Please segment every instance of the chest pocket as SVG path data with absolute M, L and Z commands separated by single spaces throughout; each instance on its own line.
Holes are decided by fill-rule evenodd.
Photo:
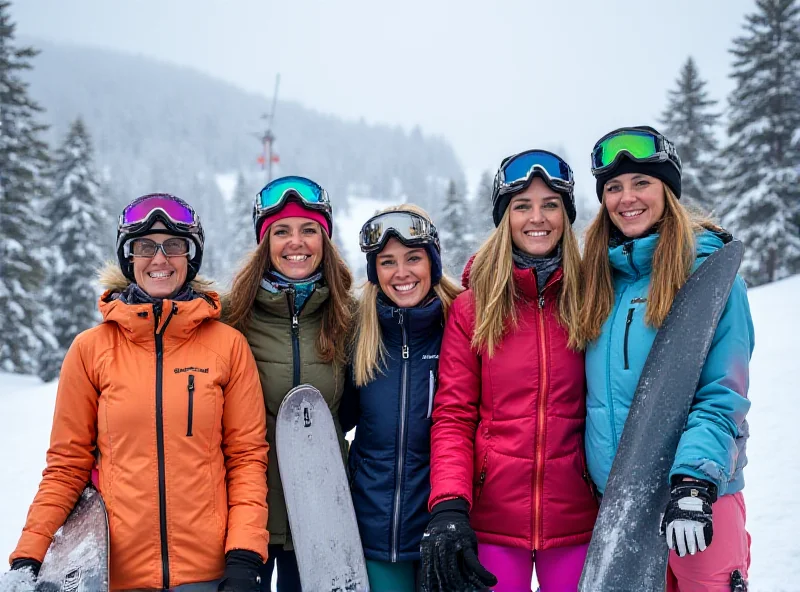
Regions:
M 187 438 L 199 439 L 205 442 L 212 437 L 214 426 L 221 416 L 221 392 L 212 375 L 197 371 L 190 371 L 176 374 L 170 386 L 169 396 L 173 399 L 170 406 L 170 419 L 175 427 L 171 432 L 176 435 Z
M 631 328 L 635 321 L 638 314 L 641 323 L 645 323 L 643 315 L 646 315 L 647 297 L 636 297 L 629 300 L 625 316 L 625 322 L 623 338 L 623 366 L 625 370 L 630 370 L 630 352 Z
M 438 387 L 438 364 L 431 364 L 428 371 L 428 401 L 426 418 L 430 419 L 432 415 L 433 405 L 436 390 Z

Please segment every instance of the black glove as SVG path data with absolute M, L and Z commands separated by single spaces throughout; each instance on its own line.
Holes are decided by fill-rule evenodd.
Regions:
M 33 559 L 25 558 L 21 558 L 13 561 L 10 568 L 12 570 L 29 570 L 32 574 L 35 579 L 37 577 L 40 570 L 42 564 L 38 561 Z
M 227 553 L 224 576 L 218 588 L 219 592 L 261 592 L 261 584 L 260 569 L 263 564 L 260 556 L 253 551 L 236 549 Z
M 670 549 L 675 550 L 681 558 L 688 553 L 693 555 L 698 551 L 702 552 L 710 545 L 713 536 L 712 517 L 712 505 L 717 499 L 716 485 L 706 481 L 682 481 L 683 477 L 677 477 L 678 481 L 674 482 L 671 491 L 671 499 L 667 506 L 662 523 L 662 533 L 666 534 L 667 542 Z
M 477 538 L 469 523 L 468 508 L 466 501 L 459 498 L 438 503 L 433 507 L 431 519 L 423 535 L 421 543 L 421 586 L 423 592 L 469 592 L 483 589 L 497 585 L 497 578 L 482 566 L 477 559 Z

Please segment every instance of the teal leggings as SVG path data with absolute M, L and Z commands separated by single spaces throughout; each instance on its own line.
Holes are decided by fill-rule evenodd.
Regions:
M 416 588 L 415 582 L 416 568 L 416 563 L 411 561 L 394 563 L 379 561 L 367 560 L 366 563 L 371 592 L 415 592 Z

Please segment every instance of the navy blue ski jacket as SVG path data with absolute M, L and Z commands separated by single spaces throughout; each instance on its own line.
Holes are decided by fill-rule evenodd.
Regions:
M 359 389 L 354 387 L 351 367 L 339 412 L 343 428 L 347 431 L 357 427 L 348 462 L 352 497 L 366 559 L 382 561 L 410 561 L 419 559 L 420 540 L 429 520 L 427 505 L 430 488 L 430 442 L 431 414 L 437 378 L 438 360 L 444 325 L 442 305 L 438 298 L 416 308 L 397 308 L 383 297 L 379 297 L 377 306 L 383 341 L 387 353 L 386 366 L 376 379 Z

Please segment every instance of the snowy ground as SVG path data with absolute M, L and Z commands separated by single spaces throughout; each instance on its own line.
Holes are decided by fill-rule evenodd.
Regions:
M 753 538 L 752 547 L 751 592 L 800 592 L 800 461 L 800 405 L 798 401 L 797 375 L 800 350 L 796 337 L 800 334 L 800 316 L 797 312 L 797 303 L 800 298 L 800 275 L 768 286 L 751 290 L 750 299 L 756 334 L 756 347 L 752 363 L 750 397 L 753 402 L 750 418 L 751 437 L 748 447 L 750 462 L 746 470 L 747 485 L 745 491 L 748 510 L 748 528 Z M 35 493 L 44 463 L 55 396 L 55 383 L 43 384 L 34 378 L 0 373 L 0 450 L 3 454 L 0 467 L 0 557 L 7 557 L 14 547 L 24 522 L 27 508 Z M 341 226 L 361 224 L 374 210 L 374 205 L 364 203 L 364 211 L 354 212 L 347 220 L 337 221 Z M 353 236 L 356 232 L 346 232 L 344 236 Z

